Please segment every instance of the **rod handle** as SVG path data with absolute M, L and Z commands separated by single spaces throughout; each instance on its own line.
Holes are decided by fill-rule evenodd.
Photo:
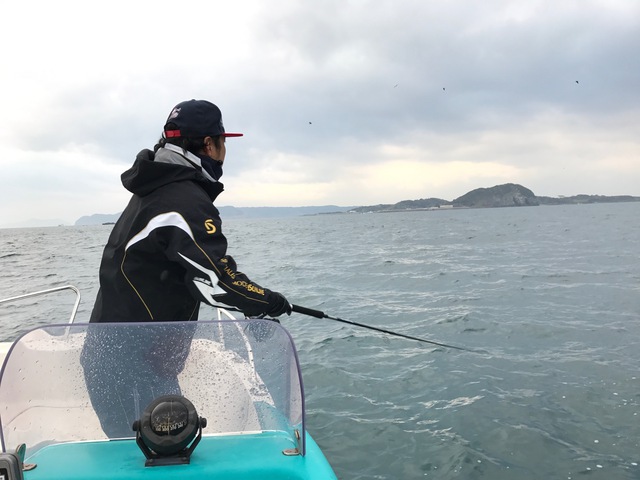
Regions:
M 317 318 L 325 318 L 326 316 L 324 312 L 296 305 L 292 305 L 292 311 Z

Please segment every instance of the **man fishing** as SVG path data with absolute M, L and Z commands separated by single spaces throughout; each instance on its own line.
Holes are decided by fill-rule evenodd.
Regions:
M 234 306 L 248 316 L 267 315 L 274 317 L 291 313 L 291 306 L 283 295 L 260 286 L 238 271 L 236 263 L 227 253 L 227 240 L 223 234 L 219 212 L 213 203 L 224 187 L 220 180 L 226 155 L 225 138 L 242 136 L 242 133 L 225 133 L 220 108 L 206 100 L 187 100 L 175 106 L 167 119 L 162 137 L 152 151 L 147 149 L 140 152 L 131 168 L 122 174 L 122 184 L 134 194 L 114 227 L 104 251 L 100 267 L 100 287 L 91 317 L 90 322 L 196 321 L 201 302 L 216 306 Z

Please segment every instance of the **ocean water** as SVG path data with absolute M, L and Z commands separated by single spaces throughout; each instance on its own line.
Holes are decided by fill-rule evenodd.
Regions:
M 640 202 L 567 206 L 413 212 L 359 215 L 325 215 L 282 219 L 225 221 L 224 229 L 239 268 L 256 282 L 285 294 L 292 303 L 324 311 L 329 315 L 474 350 L 470 352 L 433 346 L 335 322 L 295 314 L 282 319 L 298 346 L 307 397 L 307 426 L 341 479 L 608 479 L 640 479 Z M 97 268 L 111 226 L 0 230 L 0 298 L 71 283 L 81 289 L 83 298 L 76 321 L 87 321 L 97 289 Z M 0 307 L 0 340 L 12 340 L 22 331 L 40 324 L 66 322 L 75 297 L 69 292 Z

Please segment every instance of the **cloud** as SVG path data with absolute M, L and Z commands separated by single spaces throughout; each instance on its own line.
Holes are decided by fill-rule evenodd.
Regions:
M 640 65 L 632 60 L 640 49 L 640 3 L 621 0 L 588 0 L 512 2 L 507 0 L 430 2 L 404 1 L 327 0 L 320 5 L 289 0 L 272 4 L 251 0 L 216 5 L 197 0 L 186 0 L 178 6 L 165 0 L 149 5 L 120 1 L 91 6 L 75 0 L 53 3 L 37 0 L 35 5 L 17 2 L 6 5 L 7 23 L 0 36 L 6 48 L 4 64 L 12 66 L 4 78 L 0 98 L 8 116 L 0 135 L 5 154 L 1 157 L 0 225 L 31 216 L 59 217 L 60 209 L 76 216 L 121 210 L 129 195 L 119 184 L 119 176 L 140 149 L 154 147 L 170 108 L 186 98 L 207 98 L 221 106 L 227 129 L 245 132 L 245 138 L 229 140 L 223 201 L 237 206 L 389 203 L 413 197 L 457 197 L 472 188 L 509 181 L 522 183 L 538 194 L 639 194 L 640 114 Z M 43 202 L 40 190 L 57 199 Z

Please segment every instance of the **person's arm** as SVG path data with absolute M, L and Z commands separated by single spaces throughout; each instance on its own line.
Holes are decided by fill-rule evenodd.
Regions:
M 213 306 L 222 304 L 239 308 L 246 316 L 255 316 L 265 314 L 276 317 L 285 313 L 291 313 L 291 306 L 282 294 L 272 291 L 253 282 L 243 273 L 237 270 L 237 266 L 232 257 L 226 255 L 227 241 L 221 230 L 221 222 L 216 208 L 210 205 L 210 208 L 193 208 L 188 220 L 183 216 L 173 211 L 177 228 L 169 229 L 165 253 L 172 260 L 183 266 L 185 270 L 185 282 L 194 297 Z

